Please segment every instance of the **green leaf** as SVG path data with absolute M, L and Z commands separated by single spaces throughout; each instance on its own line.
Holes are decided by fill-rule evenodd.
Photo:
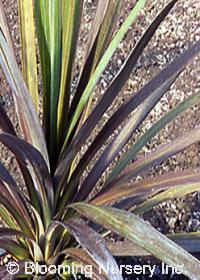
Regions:
M 168 264 L 168 265 L 177 266 L 181 264 L 183 267 L 183 274 L 193 280 L 198 279 L 199 276 L 200 262 L 191 255 L 184 250 L 169 239 L 159 232 L 148 223 L 139 218 L 135 215 L 126 211 L 116 209 L 108 207 L 98 207 L 83 203 L 77 203 L 70 206 L 74 208 L 81 214 L 85 216 L 92 221 L 105 227 L 108 229 L 112 230 L 141 247 L 162 261 Z
M 13 256 L 19 260 L 29 259 L 30 257 L 29 251 L 21 246 L 16 242 L 8 239 L 6 238 L 0 238 L 0 248 L 2 248 L 6 250 L 8 252 Z
M 68 2 L 64 1 L 61 2 L 62 14 L 62 60 L 60 88 L 58 107 L 57 129 L 58 131 L 58 143 L 61 143 L 62 138 L 64 131 L 65 124 L 66 126 L 69 110 L 69 102 L 71 91 L 71 86 L 72 72 L 76 51 L 77 41 L 80 27 L 82 11 L 83 7 L 83 1 L 77 0 L 69 0 Z
M 78 104 L 75 112 L 73 116 L 65 139 L 65 144 L 67 143 L 72 131 L 76 124 L 88 100 L 88 99 L 97 83 L 101 75 L 105 69 L 109 62 L 109 61 L 114 53 L 118 47 L 118 46 L 121 41 L 138 14 L 145 4 L 146 0 L 138 0 L 128 17 L 124 22 L 110 44 L 99 63 L 94 72 L 87 86 L 84 91 Z
M 94 57 L 93 61 L 91 65 L 91 75 L 102 57 L 109 44 L 115 29 L 116 24 L 120 14 L 119 11 L 123 9 L 122 8 L 124 3 L 122 1 L 118 0 L 110 0 L 109 2 L 108 0 L 108 5 L 105 16 L 98 34 L 98 36 L 95 43 L 96 49 L 94 53 Z M 82 114 L 81 119 L 79 123 L 79 127 L 81 127 L 84 123 L 90 114 L 93 97 L 93 95 L 90 95 L 89 99 L 83 113 Z M 86 81 L 85 77 L 85 73 L 83 71 L 82 75 L 84 80 Z M 88 81 L 85 83 L 85 87 L 87 85 Z M 90 63 L 89 62 L 88 60 L 86 64 Z
M 50 121 L 49 123 L 50 115 L 50 101 L 51 79 L 51 72 L 50 61 L 49 38 L 49 32 L 50 34 L 49 27 L 48 8 L 47 3 L 49 3 L 45 0 L 36 0 L 35 3 L 35 15 L 36 27 L 39 49 L 42 78 L 43 94 L 43 122 L 46 138 L 49 137 Z M 49 145 L 49 139 L 48 141 L 48 147 Z
M 18 225 L 16 225 L 16 221 L 15 223 L 13 217 L 12 218 L 8 210 L 8 209 L 1 204 L 0 211 L 0 216 L 1 218 L 9 228 L 17 229 L 18 227 Z
M 19 0 L 19 10 L 20 28 L 21 36 L 22 58 L 22 70 L 23 76 L 27 86 L 29 92 L 32 97 L 34 103 L 37 111 L 38 109 L 38 87 L 37 70 L 36 55 L 35 36 L 34 25 L 33 8 L 33 4 L 32 0 Z
M 99 3 L 99 8 L 98 10 L 99 14 L 103 19 L 102 23 L 100 26 L 97 39 L 96 47 L 93 64 L 92 66 L 93 70 L 95 69 L 107 48 L 110 42 L 115 29 L 117 22 L 118 17 L 119 19 L 119 13 L 123 5 L 122 1 L 118 0 L 109 0 L 107 4 L 106 11 L 101 12 L 103 11 L 101 9 L 103 5 L 102 4 L 100 0 Z
M 52 164 L 56 163 L 55 162 L 56 143 L 57 137 L 57 107 L 58 103 L 60 82 L 61 64 L 61 48 L 62 44 L 61 31 L 61 1 L 56 1 L 38 0 L 35 2 L 36 8 L 36 18 L 37 30 L 40 52 L 40 57 L 42 69 L 42 73 L 44 92 L 44 107 L 43 111 L 44 115 L 44 123 L 45 127 L 46 139 L 51 160 Z M 50 167 L 53 169 L 53 166 Z
M 49 44 L 50 55 L 51 69 L 51 81 L 50 104 L 50 132 L 49 136 L 50 138 L 49 151 L 52 162 L 55 157 L 57 138 L 57 109 L 59 97 L 60 78 L 61 68 L 61 47 L 62 43 L 61 32 L 61 5 L 60 1 L 49 1 L 49 7 L 48 13 L 49 11 L 49 29 L 50 33 Z
M 88 60 L 91 55 L 91 53 L 93 53 L 91 63 L 89 64 L 93 64 L 94 58 L 98 47 L 99 49 L 104 42 L 103 36 L 101 41 L 100 43 L 99 37 L 101 30 L 103 23 L 104 25 L 104 20 L 107 12 L 109 8 L 109 5 L 113 7 L 113 1 L 103 0 L 99 0 L 94 19 L 92 23 L 92 26 L 90 30 L 86 46 L 85 48 L 84 61 L 81 67 L 81 75 L 83 75 L 84 69 L 84 67 L 88 67 L 85 65 L 88 64 L 89 60 Z M 96 42 L 97 38 L 99 42 L 99 46 Z M 109 28 L 109 25 L 107 25 L 106 28 Z M 92 65 L 90 65 L 91 70 L 92 69 Z M 90 75 L 91 72 L 92 71 L 88 71 Z M 96 61 L 95 65 L 97 63 Z
M 118 0 L 117 1 L 113 0 L 107 1 L 109 0 L 99 0 L 98 4 L 94 20 L 93 19 L 91 30 L 90 30 L 85 50 L 83 62 L 81 66 L 78 84 L 78 86 L 71 104 L 70 109 L 70 118 L 75 111 L 79 101 L 89 80 L 97 65 L 107 47 L 112 35 L 118 14 L 119 9 L 122 4 L 122 2 Z M 88 105 L 86 109 L 85 107 L 84 117 L 82 121 L 83 123 L 87 114 L 87 110 L 89 110 Z M 92 96 L 91 95 L 87 105 L 91 103 L 90 101 Z

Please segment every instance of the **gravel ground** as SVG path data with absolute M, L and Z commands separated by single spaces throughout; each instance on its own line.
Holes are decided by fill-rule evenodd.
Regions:
M 155 35 L 153 39 L 145 50 L 132 73 L 122 92 L 103 117 L 92 136 L 83 148 L 82 153 L 86 150 L 93 138 L 108 119 L 119 106 L 165 66 L 191 45 L 194 42 L 200 39 L 200 13 L 198 12 L 200 8 L 200 0 L 190 0 L 186 1 L 180 0 Z M 157 229 L 164 233 L 199 231 L 200 227 L 199 195 L 196 193 L 182 199 L 165 202 L 154 210 L 147 213 L 144 218 L 151 222 Z M 171 108 L 187 97 L 200 89 L 200 57 L 197 57 L 187 68 L 170 90 L 161 100 L 150 115 L 113 164 L 103 175 L 97 187 L 102 185 L 105 177 L 109 172 L 111 168 L 119 159 L 131 144 L 156 121 Z M 128 54 L 135 44 L 137 40 L 148 25 L 158 12 L 169 1 L 163 0 L 158 0 L 154 1 L 150 0 L 136 22 L 130 29 L 103 75 L 95 91 L 93 99 L 93 107 L 96 104 L 113 78 L 119 70 Z M 139 155 L 147 154 L 156 147 L 169 141 L 187 130 L 192 128 L 200 123 L 200 106 L 195 106 L 169 125 L 158 135 L 141 151 Z M 188 168 L 194 168 L 199 166 L 199 144 L 189 148 L 184 152 L 166 161 L 143 177 L 161 174 L 174 170 L 184 170 Z M 83 27 L 81 31 L 80 41 L 77 58 L 77 65 L 75 71 L 75 77 L 77 77 L 83 55 L 83 48 L 87 40 L 88 31 L 91 27 L 97 1 L 95 0 L 87 0 L 85 3 L 85 11 L 83 19 Z M 4 0 L 4 2 L 19 64 L 20 66 L 20 45 L 18 23 L 17 1 L 11 0 Z M 7 85 L 0 71 L 0 99 L 18 130 L 18 125 L 14 109 L 10 90 Z M 1 147 L 1 158 L 9 169 L 15 178 L 20 178 L 15 160 L 5 148 Z M 124 6 L 118 25 L 119 26 L 134 4 L 135 0 L 126 0 Z M 96 158 L 97 159 L 105 147 L 102 148 Z M 142 278 L 130 278 L 133 279 L 144 279 Z M 133 258 L 131 261 L 138 261 Z M 89 171 L 92 166 L 90 166 L 87 171 Z M 159 275 L 157 279 L 162 279 Z

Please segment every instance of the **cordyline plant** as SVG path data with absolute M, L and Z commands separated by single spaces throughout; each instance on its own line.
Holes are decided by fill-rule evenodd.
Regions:
M 137 176 L 200 140 L 200 127 L 196 127 L 170 143 L 157 148 L 152 152 L 133 161 L 140 150 L 167 124 L 188 108 L 200 102 L 200 92 L 193 94 L 167 113 L 139 138 L 111 171 L 101 189 L 94 194 L 94 188 L 103 173 L 113 161 L 162 97 L 179 76 L 186 66 L 200 51 L 200 41 L 194 44 L 135 93 L 112 115 L 79 160 L 77 156 L 105 112 L 120 92 L 142 53 L 161 23 L 176 4 L 177 0 L 170 1 L 148 27 L 131 51 L 121 68 L 108 87 L 96 107 L 90 113 L 91 96 L 101 76 L 126 33 L 147 1 L 138 0 L 118 31 L 114 33 L 116 22 L 124 1 L 118 0 L 99 0 L 95 16 L 90 32 L 76 88 L 73 85 L 73 72 L 76 55 L 76 50 L 83 8 L 83 0 L 54 1 L 46 0 L 36 0 L 34 8 L 32 0 L 18 0 L 21 36 L 22 58 L 22 74 L 18 67 L 2 3 L 0 1 L 0 64 L 12 91 L 22 137 L 17 136 L 16 132 L 4 109 L 0 105 L 0 140 L 15 156 L 25 183 L 26 191 L 22 192 L 20 186 L 21 182 L 16 182 L 3 165 L 0 163 L 0 213 L 4 226 L 0 228 L 0 247 L 11 254 L 19 263 L 20 269 L 18 273 L 10 276 L 4 267 L 0 271 L 0 279 L 66 279 L 70 277 L 69 271 L 63 270 L 59 275 L 50 273 L 43 275 L 25 275 L 25 262 L 30 261 L 41 264 L 65 266 L 92 265 L 93 279 L 123 279 L 113 256 L 128 255 L 152 255 L 171 266 L 183 265 L 183 274 L 193 279 L 199 279 L 200 262 L 188 252 L 200 251 L 199 235 L 196 233 L 168 236 L 163 235 L 138 216 L 166 199 L 180 197 L 199 190 L 200 184 L 199 170 L 176 172 L 141 181 L 133 180 Z M 38 116 L 38 83 L 36 58 L 35 29 L 34 22 L 36 26 L 42 77 L 43 123 Z M 111 140 L 83 180 L 83 174 L 101 147 L 128 116 L 128 121 Z M 108 242 L 111 231 L 124 237 L 124 241 Z M 103 273 L 98 272 L 101 265 Z

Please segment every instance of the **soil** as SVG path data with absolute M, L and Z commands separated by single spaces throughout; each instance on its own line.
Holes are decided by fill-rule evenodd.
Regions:
M 180 0 L 176 5 L 173 10 L 161 26 L 139 60 L 122 92 L 105 114 L 91 137 L 83 148 L 82 153 L 86 150 L 89 143 L 113 113 L 122 103 L 160 70 L 196 41 L 200 39 L 200 0 Z M 153 210 L 145 214 L 144 218 L 160 231 L 166 233 L 200 231 L 200 198 L 198 192 L 181 199 L 164 202 Z M 103 183 L 106 176 L 109 172 L 111 168 L 119 159 L 131 144 L 156 121 L 171 108 L 187 97 L 200 89 L 200 57 L 197 57 L 185 70 L 175 84 L 161 100 L 138 131 L 134 139 L 131 140 L 113 164 L 103 175 L 97 186 L 98 189 Z M 141 34 L 160 10 L 169 1 L 165 0 L 148 0 L 145 8 L 137 20 L 130 29 L 103 75 L 95 91 L 93 99 L 93 107 L 96 104 L 113 78 L 119 70 L 123 62 Z M 148 153 L 156 147 L 169 141 L 182 133 L 186 130 L 190 129 L 200 124 L 200 106 L 196 106 L 179 117 L 175 121 L 168 125 L 141 151 L 139 155 Z M 143 176 L 154 176 L 174 170 L 184 170 L 188 168 L 194 168 L 199 166 L 199 145 L 197 144 L 189 148 L 184 152 L 173 157 Z M 78 74 L 81 61 L 83 57 L 83 49 L 87 39 L 88 31 L 92 24 L 92 20 L 94 16 L 97 0 L 85 0 L 85 8 L 78 52 L 77 57 L 77 63 L 75 71 L 75 78 Z M 5 7 L 19 65 L 20 65 L 20 45 L 18 19 L 17 1 L 13 0 L 4 0 L 3 2 Z M 15 113 L 11 92 L 1 72 L 0 73 L 0 100 L 6 109 L 18 132 L 19 130 L 17 120 Z M 20 175 L 15 161 L 12 156 L 4 147 L 0 146 L 0 158 L 16 179 L 20 179 Z M 117 258 L 118 264 L 125 263 L 137 264 L 149 262 L 153 263 L 157 261 L 153 259 L 141 259 L 129 257 L 130 258 Z M 126 0 L 117 26 L 119 26 L 134 4 L 136 0 Z M 181 275 L 168 276 L 161 276 L 158 265 L 157 274 L 154 279 L 187 279 Z M 146 279 L 150 278 L 146 276 L 140 276 L 128 278 L 125 274 L 123 279 Z M 102 147 L 94 161 L 99 157 L 105 147 Z M 92 167 L 92 164 L 87 171 Z

